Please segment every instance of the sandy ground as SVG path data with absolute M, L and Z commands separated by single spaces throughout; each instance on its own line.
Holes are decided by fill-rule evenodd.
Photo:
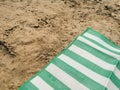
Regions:
M 114 42 L 118 45 L 120 45 L 120 0 L 0 0 L 0 90 L 17 90 L 23 83 L 37 72 L 49 62 L 52 58 L 66 47 L 74 38 L 76 36 L 79 34 L 88 27 L 95 29 L 105 35 Z

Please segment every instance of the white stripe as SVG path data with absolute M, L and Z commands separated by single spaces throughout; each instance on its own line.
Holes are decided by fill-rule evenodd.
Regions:
M 114 73 L 120 81 L 120 70 L 116 67 L 115 71 L 114 72 Z
M 117 52 L 120 52 L 120 50 L 115 48 L 108 44 L 98 37 L 86 32 L 86 33 L 83 34 L 84 36 L 93 40 L 104 46 L 109 49 Z
M 31 83 L 37 87 L 38 89 L 43 90 L 55 90 L 53 88 L 46 83 L 43 79 L 38 76 L 37 76 L 31 80 Z
M 83 64 L 78 63 L 69 57 L 63 54 L 58 57 L 58 58 L 68 64 L 74 68 L 88 77 L 92 79 L 102 85 L 106 87 L 108 79 L 109 78 L 104 77 L 99 74 L 96 73 L 82 65 Z
M 65 72 L 59 68 L 55 65 L 51 63 L 46 69 L 46 70 L 59 80 L 67 86 L 72 90 L 89 90 L 89 89 L 80 83 L 69 75 Z
M 100 47 L 88 40 L 83 37 L 79 36 L 77 39 L 80 41 L 82 41 L 82 42 L 87 44 L 93 47 L 94 48 L 95 48 L 101 51 L 102 52 L 103 52 L 111 56 L 113 56 L 113 57 L 118 59 L 119 61 L 120 59 L 120 55 L 118 55 L 109 51 L 105 49 Z
M 120 90 L 110 79 L 107 86 L 107 90 Z
M 95 56 L 81 48 L 78 47 L 74 45 L 71 45 L 68 49 L 77 54 L 90 61 L 102 68 L 106 69 L 107 70 L 113 71 L 115 67 L 115 65 L 110 64 Z

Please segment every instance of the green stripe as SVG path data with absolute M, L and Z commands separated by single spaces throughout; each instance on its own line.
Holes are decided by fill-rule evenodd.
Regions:
M 117 52 L 110 49 L 106 47 L 101 44 L 100 44 L 97 42 L 85 36 L 81 36 L 83 37 L 90 41 L 98 46 L 107 50 L 115 54 L 120 55 L 120 52 Z M 103 51 L 103 53 L 104 53 L 104 52 Z
M 113 57 L 108 55 L 104 53 L 100 53 L 102 52 L 98 50 L 94 48 L 93 48 L 90 46 L 86 44 L 81 42 L 81 41 L 76 40 L 74 43 L 75 45 L 87 51 L 95 56 L 108 63 L 113 64 L 114 64 L 114 65 L 118 63 L 118 60 L 114 58 Z
M 86 76 L 82 73 L 78 71 L 69 65 L 65 63 L 59 59 L 55 59 L 57 60 L 53 62 L 53 63 L 67 73 L 75 79 L 84 85 L 92 90 L 104 90 L 105 88 L 105 87 L 93 80 Z
M 79 63 L 80 63 L 86 67 L 99 74 L 106 77 L 110 77 L 110 76 L 112 72 L 113 71 L 109 71 L 102 68 L 93 63 L 86 59 L 80 56 L 69 50 L 63 53 L 73 59 Z
M 120 80 L 116 77 L 117 76 L 113 73 L 110 78 L 113 83 L 120 89 Z
M 86 32 L 96 36 L 100 38 L 105 42 L 114 47 L 117 49 L 120 49 L 120 47 L 113 42 L 107 38 L 102 34 L 90 28 L 87 28 L 87 30 L 83 32 L 82 36 L 85 32 Z
M 120 71 L 120 60 L 117 65 L 117 67 Z
M 21 86 L 18 90 L 40 90 L 38 88 L 34 86 L 31 82 L 29 82 Z
M 56 78 L 48 72 L 45 70 L 38 75 L 39 76 L 47 83 L 56 90 L 71 90 L 61 82 Z

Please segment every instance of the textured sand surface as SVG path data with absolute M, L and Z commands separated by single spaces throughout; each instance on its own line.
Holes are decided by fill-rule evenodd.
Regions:
M 28 79 L 41 69 L 44 66 L 57 54 L 65 48 L 74 38 L 76 36 L 79 34 L 88 27 L 95 29 L 100 32 L 106 36 L 118 45 L 120 45 L 120 0 L 0 0 L 0 90 L 17 90 L 19 86 L 20 86 Z

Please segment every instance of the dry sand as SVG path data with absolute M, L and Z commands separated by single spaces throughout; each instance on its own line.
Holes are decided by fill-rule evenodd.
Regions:
M 90 27 L 100 32 L 106 36 L 118 45 L 120 45 L 120 0 L 0 0 L 0 90 L 16 90 L 20 86 L 43 67 L 57 54 L 65 48 L 74 38 L 76 36 L 79 34 L 88 27 Z

